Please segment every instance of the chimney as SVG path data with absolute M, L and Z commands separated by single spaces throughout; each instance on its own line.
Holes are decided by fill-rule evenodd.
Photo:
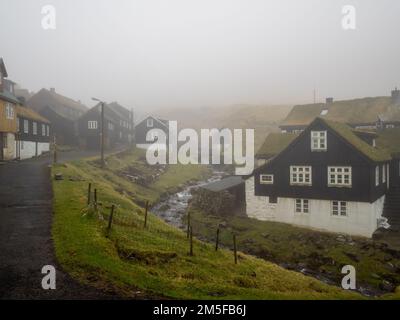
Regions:
M 326 105 L 329 105 L 333 103 L 334 98 L 332 97 L 327 97 L 326 100 Z
M 50 88 L 50 92 L 55 93 L 55 88 Z
M 400 103 L 400 89 L 399 91 L 397 87 L 391 92 L 392 103 L 397 104 L 395 103 Z

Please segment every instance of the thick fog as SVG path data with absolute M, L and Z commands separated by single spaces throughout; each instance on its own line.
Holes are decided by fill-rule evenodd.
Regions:
M 370 96 L 389 95 L 391 89 L 400 84 L 400 43 L 398 35 L 400 28 L 400 2 L 396 0 L 361 0 L 357 1 L 325 0 L 274 0 L 117 0 L 57 0 L 0 0 L 0 56 L 4 58 L 11 79 L 34 91 L 44 87 L 55 87 L 57 91 L 93 106 L 90 98 L 94 96 L 109 101 L 117 100 L 126 106 L 144 109 L 171 107 L 186 107 L 213 106 L 243 103 L 254 104 L 287 104 L 312 102 L 314 87 L 318 101 L 332 95 L 336 99 Z M 44 16 L 41 12 L 44 5 L 53 5 L 56 10 L 56 29 L 45 30 L 41 24 Z M 342 7 L 351 4 L 356 10 L 355 29 L 344 29 Z

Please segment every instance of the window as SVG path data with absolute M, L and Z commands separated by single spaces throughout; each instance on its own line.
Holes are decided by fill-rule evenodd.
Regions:
M 46 125 L 46 135 L 49 136 L 49 125 Z
M 6 118 L 12 120 L 14 119 L 14 108 L 12 104 L 10 103 L 6 103 Z
M 8 148 L 8 137 L 6 133 L 4 133 L 3 136 L 3 147 L 4 149 Z
M 375 182 L 377 187 L 379 184 L 379 179 L 380 181 L 379 176 L 379 166 L 376 166 L 375 173 Z
M 42 130 L 42 136 L 45 136 L 46 134 L 46 127 L 43 123 L 41 126 Z
M 88 129 L 93 130 L 97 129 L 98 125 L 98 122 L 96 121 L 88 121 Z
M 28 134 L 29 132 L 29 124 L 28 120 L 25 119 L 24 122 L 24 127 L 23 129 L 25 134 Z
M 311 150 L 314 151 L 326 151 L 327 149 L 327 131 L 311 131 Z
M 312 167 L 310 166 L 291 166 L 290 169 L 290 184 L 293 185 L 312 185 Z
M 115 130 L 114 129 L 114 124 L 110 122 L 108 124 L 108 129 L 111 131 Z
M 347 216 L 347 202 L 341 201 L 332 201 L 332 215 L 335 216 Z
M 154 119 L 151 118 L 147 119 L 147 127 L 153 127 L 154 123 L 153 124 L 153 120 Z
M 37 135 L 37 122 L 33 122 L 32 125 L 33 135 Z
M 274 182 L 274 176 L 270 174 L 261 174 L 260 177 L 260 184 L 273 184 Z
M 384 164 L 382 167 L 382 182 L 385 183 L 386 181 L 386 167 Z
M 328 186 L 331 187 L 351 187 L 352 185 L 352 168 L 350 167 L 328 167 Z
M 310 212 L 309 207 L 309 200 L 305 199 L 296 199 L 295 202 L 295 213 L 308 213 Z

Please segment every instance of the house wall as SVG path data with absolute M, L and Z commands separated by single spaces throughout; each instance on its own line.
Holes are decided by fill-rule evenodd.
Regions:
M 16 118 L 16 108 L 15 104 L 13 104 L 14 108 L 14 119 L 7 119 L 6 116 L 6 102 L 2 100 L 0 100 L 0 132 L 3 132 L 16 133 L 17 129 Z
M 3 140 L 6 136 L 7 142 L 7 148 L 3 148 L 3 159 L 1 160 L 12 160 L 16 158 L 15 138 L 15 134 L 13 133 L 0 133 L 1 134 L 3 135 Z M 0 146 L 1 148 L 2 146 L 2 145 Z
M 44 153 L 50 151 L 50 144 L 47 142 L 22 141 L 17 141 L 16 145 L 18 149 L 19 156 L 21 160 L 28 159 L 37 156 L 39 156 Z
M 372 203 L 362 202 L 347 202 L 347 217 L 337 217 L 331 215 L 331 200 L 325 200 L 309 199 L 310 213 L 306 214 L 301 214 L 295 213 L 295 198 L 279 197 L 276 204 L 269 204 L 269 196 L 256 196 L 254 192 L 254 176 L 246 180 L 246 213 L 248 217 L 254 218 L 260 220 L 281 222 L 314 229 L 324 231 L 343 233 L 351 235 L 370 237 L 377 228 L 378 220 L 382 215 L 385 195 Z

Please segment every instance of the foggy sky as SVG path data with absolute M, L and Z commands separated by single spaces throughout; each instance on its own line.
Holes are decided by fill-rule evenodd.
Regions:
M 400 29 L 400 0 L 362 0 L 358 1 L 322 0 L 117 0 L 0 0 L 0 55 L 4 58 L 10 78 L 31 90 L 53 87 L 61 93 L 92 106 L 91 97 L 95 96 L 108 101 L 118 101 L 128 107 L 143 109 L 166 107 L 194 107 L 245 103 L 252 104 L 291 104 L 312 102 L 314 85 L 319 101 L 330 95 L 338 99 L 369 96 L 389 95 L 391 89 L 400 84 L 400 43 L 398 34 Z M 41 7 L 48 4 L 54 5 L 57 11 L 57 29 L 45 31 L 41 26 Z M 342 30 L 342 5 L 354 5 L 357 10 L 357 30 Z

